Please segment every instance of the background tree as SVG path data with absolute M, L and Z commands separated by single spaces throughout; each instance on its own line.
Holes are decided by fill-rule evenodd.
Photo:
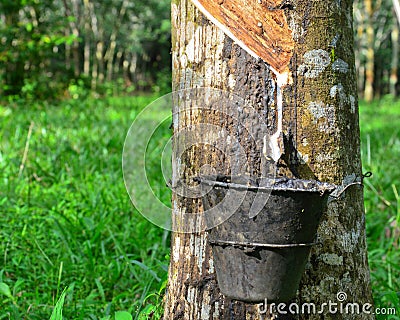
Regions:
M 393 0 L 393 5 L 395 14 L 397 19 L 394 19 L 392 33 L 391 31 L 392 53 L 391 69 L 390 82 L 390 92 L 393 96 L 397 96 L 398 71 L 399 57 L 399 34 L 400 12 L 400 4 L 398 0 Z
M 0 79 L 3 84 L 0 88 L 0 95 L 31 95 L 37 97 L 63 96 L 63 92 L 71 85 L 96 90 L 101 93 L 108 88 L 112 89 L 111 93 L 119 88 L 123 90 L 142 90 L 151 88 L 168 90 L 170 63 L 170 6 L 168 1 L 138 1 L 126 0 L 100 1 L 96 0 L 50 1 L 24 0 L 13 1 L 5 0 L 0 5 L 0 32 L 2 36 L 2 45 L 0 53 Z M 119 86 L 111 85 L 114 81 L 118 82 Z M 50 91 L 47 84 L 51 84 Z
M 70 96 L 69 86 L 92 90 L 99 93 L 116 94 L 134 90 L 169 90 L 170 66 L 170 1 L 116 0 L 107 1 L 91 0 L 54 1 L 22 0 L 5 0 L 0 3 L 0 32 L 2 36 L 2 45 L 0 51 L 0 80 L 3 85 L 0 89 L 0 95 L 46 96 L 64 97 L 65 89 Z M 397 95 L 398 90 L 398 49 L 399 41 L 396 35 L 397 25 L 393 10 L 398 0 L 381 0 L 377 1 L 355 0 L 356 64 L 358 72 L 359 92 L 368 100 L 388 94 Z M 118 86 L 108 84 L 116 81 Z
M 399 40 L 396 34 L 397 25 L 393 9 L 395 2 L 388 0 L 375 1 L 365 0 L 355 0 L 354 12 L 356 31 L 356 64 L 358 72 L 359 92 L 367 101 L 371 101 L 375 97 L 379 97 L 389 93 L 397 95 L 397 80 L 398 70 L 395 70 L 395 64 L 398 63 L 399 57 L 397 50 L 399 44 Z

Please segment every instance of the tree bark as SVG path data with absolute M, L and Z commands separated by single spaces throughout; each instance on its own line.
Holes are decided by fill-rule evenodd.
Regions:
M 283 95 L 283 127 L 284 153 L 276 167 L 277 175 L 307 179 L 315 178 L 340 185 L 348 183 L 362 176 L 361 169 L 357 93 L 354 64 L 352 18 L 352 1 L 300 0 L 293 6 L 287 7 L 284 12 L 294 40 L 294 48 L 289 66 L 290 76 L 281 88 Z M 254 107 L 267 122 L 276 123 L 276 116 L 278 79 L 269 65 L 252 57 L 203 16 L 188 0 L 174 0 L 172 4 L 173 90 L 207 87 L 233 92 Z M 313 247 L 295 302 L 312 302 L 319 306 L 330 301 L 337 302 L 336 295 L 339 291 L 347 292 L 348 302 L 372 303 L 365 237 L 365 223 L 362 188 L 351 187 L 337 200 L 330 202 L 321 222 L 317 238 L 321 245 Z M 166 299 L 164 319 L 273 319 L 273 314 L 262 315 L 258 305 L 229 300 L 220 293 L 214 274 L 214 263 L 206 232 L 193 233 L 173 233 L 172 237 L 169 282 Z M 189 179 L 199 173 L 199 168 L 205 164 L 212 165 L 220 173 L 229 173 L 229 163 L 220 160 L 212 148 L 203 148 L 199 146 L 173 162 L 173 172 L 184 172 L 180 179 Z M 174 132 L 199 122 L 216 123 L 215 114 L 200 114 L 194 109 L 179 118 L 174 112 Z M 186 199 L 173 194 L 173 216 L 181 216 L 186 212 L 198 212 L 202 208 L 200 199 Z M 244 142 L 244 148 L 252 164 L 247 173 L 260 177 L 263 165 L 253 146 Z M 237 123 L 227 120 L 218 122 L 220 126 L 229 132 Z M 325 314 L 324 319 L 349 319 L 349 314 Z M 322 319 L 320 314 L 302 314 L 290 318 L 309 319 Z M 373 319 L 372 315 L 363 314 L 355 316 L 359 319 Z M 244 125 L 248 131 L 252 129 L 250 123 Z M 262 5 L 259 10 L 267 10 Z

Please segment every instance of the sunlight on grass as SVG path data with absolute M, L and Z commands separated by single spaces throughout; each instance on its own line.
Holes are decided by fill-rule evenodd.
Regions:
M 67 291 L 67 287 L 62 293 L 60 297 L 55 306 L 50 318 L 50 320 L 63 320 L 63 307 L 65 299 L 65 298 Z
M 64 319 L 127 319 L 132 314 L 134 319 L 160 318 L 162 314 L 162 298 L 165 291 L 169 252 L 169 233 L 156 227 L 143 218 L 132 206 L 124 187 L 121 169 L 121 152 L 126 133 L 135 116 L 155 97 L 111 98 L 107 100 L 66 101 L 58 105 L 1 106 L 0 111 L 0 212 L 0 253 L 0 319 L 48 319 L 56 314 L 63 303 Z M 400 198 L 400 169 L 397 162 L 400 157 L 400 102 L 382 100 L 369 105 L 361 104 L 361 130 L 363 171 L 373 171 L 374 177 L 366 180 L 365 197 L 369 257 L 375 304 L 383 307 L 398 306 L 400 286 Z M 167 205 L 171 193 L 156 187 L 162 182 L 157 164 L 149 162 L 149 173 L 155 193 Z M 148 153 L 159 153 L 170 132 L 167 124 L 154 133 L 154 143 L 150 144 Z
M 65 297 L 64 319 L 114 319 L 116 311 L 126 311 L 137 316 L 147 296 L 160 289 L 165 281 L 168 262 L 169 242 L 168 233 L 152 225 L 134 210 L 124 187 L 121 166 L 121 153 L 126 132 L 137 113 L 155 98 L 149 96 L 105 100 L 67 101 L 57 106 L 46 106 L 40 105 L 3 108 L 1 113 L 0 174 L 0 239 L 0 250 L 3 254 L 0 261 L 0 282 L 4 290 L 0 294 L 0 319 L 49 319 L 62 287 L 71 286 Z M 27 150 L 28 128 L 34 123 Z M 25 152 L 27 156 L 21 174 L 19 174 Z
M 387 100 L 383 99 L 372 104 L 360 104 L 361 118 L 362 155 L 364 171 L 373 171 L 373 178 L 366 180 L 365 197 L 365 202 L 369 259 L 374 298 L 377 307 L 396 307 L 400 305 L 399 299 L 400 285 L 400 212 L 400 207 L 398 191 L 400 187 L 400 168 L 398 164 L 400 156 L 400 102 L 395 102 L 391 99 Z M 384 315 L 377 319 L 387 319 Z

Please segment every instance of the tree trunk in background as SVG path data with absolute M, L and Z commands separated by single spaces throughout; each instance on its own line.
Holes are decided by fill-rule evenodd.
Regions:
M 67 43 L 65 43 L 65 62 L 66 68 L 69 72 L 71 69 L 71 45 Z M 68 37 L 70 36 L 70 31 L 67 27 L 65 30 L 65 37 L 69 38 Z
M 390 77 L 390 92 L 395 98 L 397 95 L 397 91 L 396 89 L 398 81 L 398 71 L 399 49 L 399 28 L 400 18 L 399 20 L 393 22 L 393 28 L 391 32 L 392 52 L 391 72 Z
M 99 55 L 103 55 L 99 51 L 101 50 L 101 46 L 99 46 L 99 42 L 101 41 L 101 37 L 99 31 L 98 20 L 95 12 L 93 3 L 89 2 L 88 4 L 89 8 L 89 12 L 91 20 L 90 24 L 92 29 L 93 37 L 94 44 L 96 44 L 96 48 L 93 52 L 93 57 L 91 79 L 91 88 L 92 90 L 96 90 L 96 89 L 98 78 L 99 58 L 98 60 Z
M 113 76 L 113 69 L 114 59 L 116 44 L 116 34 L 112 34 L 111 38 L 110 39 L 110 44 L 108 49 L 106 52 L 104 60 L 106 61 L 107 77 L 106 77 L 109 82 L 112 80 Z
M 392 0 L 394 9 L 397 19 L 398 23 L 400 23 L 400 1 L 398 0 Z
M 123 20 L 126 13 L 127 7 L 129 3 L 127 0 L 124 0 L 121 5 L 119 12 L 118 10 L 118 15 L 115 20 L 115 25 L 114 23 L 113 31 L 111 34 L 109 42 L 109 47 L 105 54 L 104 60 L 107 62 L 107 81 L 111 81 L 113 77 L 113 71 L 114 61 L 115 51 L 117 43 L 116 44 L 118 32 L 120 28 L 122 21 Z
M 357 30 L 357 34 L 356 38 L 358 42 L 357 49 L 355 53 L 355 64 L 357 75 L 358 93 L 362 94 L 364 93 L 365 83 L 365 65 L 362 61 L 362 56 L 363 38 L 363 34 L 364 30 L 362 25 L 360 21 L 358 24 Z
M 21 57 L 19 53 L 18 54 L 14 54 L 12 63 L 8 63 L 5 67 L 5 76 L 4 74 L 5 83 L 8 88 L 4 90 L 4 95 L 13 95 L 19 93 L 24 84 L 24 76 L 25 74 L 24 69 L 24 65 L 25 61 Z M 19 23 L 19 12 L 21 5 L 18 3 L 10 3 L 8 9 L 5 13 L 5 24 L 7 28 L 11 28 L 15 26 Z
M 127 85 L 128 83 L 130 84 L 129 72 L 129 68 L 130 62 L 128 59 L 128 55 L 126 54 L 123 59 L 122 68 L 123 66 L 123 75 L 124 81 Z M 134 55 L 136 54 L 131 54 Z
M 105 75 L 104 74 L 105 64 L 103 52 L 104 52 L 104 32 L 102 29 L 99 33 L 99 39 L 97 43 L 96 50 L 96 57 L 98 69 L 97 77 L 96 78 L 98 83 L 103 83 Z
M 85 31 L 84 48 L 84 60 L 83 71 L 84 75 L 88 77 L 90 73 L 90 58 L 91 50 L 90 52 L 91 44 L 91 37 L 90 16 L 90 4 L 89 0 L 85 0 L 83 1 L 84 5 L 84 27 Z
M 120 75 L 120 70 L 122 62 L 123 52 L 124 51 L 118 51 L 116 55 L 115 65 L 114 67 L 114 71 L 116 75 Z
M 71 19 L 69 23 L 71 31 L 75 38 L 73 41 L 71 49 L 72 53 L 73 68 L 75 77 L 79 77 L 80 73 L 80 66 L 79 47 L 79 43 L 78 39 L 80 35 L 79 30 L 77 23 L 73 20 Z M 71 10 L 69 6 L 69 2 L 67 0 L 63 0 L 64 7 L 65 13 L 66 18 L 71 17 L 76 17 L 76 16 Z M 75 1 L 73 4 L 75 7 L 79 5 Z
M 374 83 L 374 50 L 375 41 L 374 37 L 373 16 L 374 10 L 373 12 L 373 7 L 372 0 L 365 0 L 366 14 L 366 32 L 367 42 L 366 65 L 365 67 L 366 71 L 366 77 L 365 84 L 364 99 L 368 102 L 372 102 L 374 95 L 373 83 Z
M 352 21 L 352 1 L 298 0 L 294 8 L 290 7 L 285 12 L 295 43 L 290 65 L 292 82 L 283 87 L 283 104 L 284 116 L 283 131 L 286 142 L 284 160 L 280 160 L 279 175 L 294 176 L 301 178 L 315 178 L 338 184 L 347 183 L 356 177 L 361 177 L 360 145 L 358 119 L 357 87 L 355 76 Z M 250 56 L 193 7 L 190 0 L 173 0 L 172 5 L 173 84 L 174 90 L 201 87 L 211 87 L 233 92 L 257 108 L 262 116 L 263 106 L 267 105 L 268 114 L 274 114 L 276 78 L 265 63 Z M 318 238 L 322 245 L 313 247 L 296 299 L 297 303 L 312 302 L 319 306 L 330 301 L 337 302 L 336 295 L 339 291 L 347 292 L 347 302 L 372 303 L 365 237 L 365 223 L 362 188 L 350 187 L 339 200 L 330 202 L 319 227 Z M 221 295 L 215 278 L 213 260 L 206 233 L 190 234 L 174 233 L 172 237 L 169 279 L 164 316 L 164 320 L 183 319 L 271 319 L 271 315 L 265 317 L 260 315 L 257 305 L 230 300 Z M 179 165 L 186 178 L 198 175 L 200 166 L 207 162 L 221 173 L 229 173 L 229 164 L 219 162 L 213 152 L 194 148 L 187 156 L 172 163 L 176 173 Z M 174 132 L 199 122 L 213 123 L 213 115 L 204 114 L 199 121 L 198 113 L 194 110 L 186 117 L 178 117 L 174 114 Z M 202 205 L 199 200 L 183 199 L 173 194 L 174 216 L 190 211 L 197 212 Z M 259 158 L 255 157 L 252 162 L 251 174 L 260 175 L 261 165 Z M 323 319 L 348 319 L 350 315 L 328 314 Z M 301 315 L 301 319 L 321 319 L 322 315 Z M 218 124 L 227 130 L 236 124 L 227 122 Z M 357 319 L 373 319 L 373 315 L 358 315 Z M 246 153 L 250 156 L 254 150 L 245 145 Z M 263 99 L 265 92 L 273 92 L 267 98 L 266 104 Z

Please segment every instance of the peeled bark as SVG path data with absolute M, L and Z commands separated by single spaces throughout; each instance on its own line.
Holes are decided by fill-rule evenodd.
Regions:
M 358 119 L 357 89 L 354 64 L 352 20 L 352 1 L 301 0 L 283 10 L 292 32 L 294 47 L 289 66 L 290 76 L 281 88 L 283 93 L 283 129 L 284 153 L 276 168 L 278 175 L 308 179 L 315 178 L 340 185 L 361 177 L 360 145 Z M 266 63 L 253 57 L 227 37 L 223 32 L 210 22 L 187 0 L 175 0 L 172 4 L 173 86 L 175 90 L 202 87 L 211 87 L 233 92 L 252 105 L 268 123 L 276 123 L 277 77 Z M 336 301 L 336 294 L 340 291 L 348 293 L 348 302 L 367 303 L 372 302 L 365 238 L 365 223 L 362 188 L 349 187 L 340 199 L 330 202 L 321 222 L 318 234 L 320 245 L 313 248 L 296 299 L 297 303 L 312 302 L 319 306 L 330 301 Z M 164 319 L 272 319 L 272 315 L 262 315 L 258 305 L 229 300 L 220 293 L 214 273 L 214 263 L 206 232 L 194 233 L 173 233 L 168 287 L 165 308 Z M 183 173 L 182 180 L 199 174 L 201 165 L 209 164 L 220 173 L 229 173 L 230 165 L 219 158 L 212 148 L 196 146 L 173 163 L 173 171 Z M 212 113 L 200 114 L 194 109 L 182 118 L 174 114 L 174 133 L 195 123 L 216 123 L 229 132 L 237 123 L 231 119 L 220 120 Z M 185 199 L 173 194 L 173 216 L 181 216 L 186 212 L 201 210 L 201 201 L 197 199 Z M 254 146 L 243 142 L 251 164 L 247 171 L 254 176 L 261 176 L 263 164 Z M 349 319 L 349 314 L 325 314 L 324 319 Z M 321 314 L 292 316 L 302 319 L 321 319 Z M 356 315 L 357 319 L 373 319 L 372 315 Z M 247 130 L 252 131 L 252 123 L 243 123 Z M 275 130 L 276 126 L 272 125 L 270 129 Z

